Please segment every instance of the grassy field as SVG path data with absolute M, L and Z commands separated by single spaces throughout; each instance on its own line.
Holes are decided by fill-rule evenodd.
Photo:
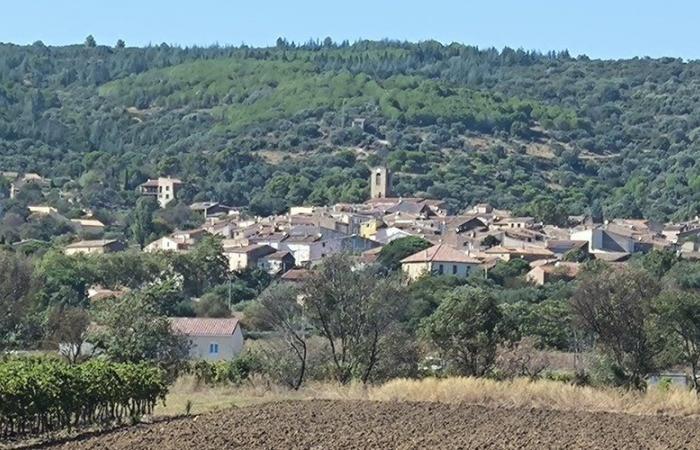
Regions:
M 185 378 L 178 381 L 167 398 L 166 405 L 157 407 L 155 415 L 178 415 L 186 413 L 186 403 L 191 402 L 190 413 L 195 414 L 234 407 L 240 407 L 280 400 L 311 400 L 316 399 L 390 401 L 420 401 L 446 403 L 461 403 L 512 408 L 517 407 L 551 409 L 568 411 L 617 412 L 641 415 L 665 414 L 687 416 L 700 414 L 700 399 L 692 392 L 676 388 L 666 389 L 650 388 L 645 394 L 614 389 L 602 389 L 574 386 L 555 381 L 518 379 L 511 381 L 497 381 L 473 378 L 457 378 L 413 380 L 394 380 L 380 386 L 364 386 L 357 384 L 342 386 L 331 383 L 310 383 L 300 391 L 294 391 L 259 380 L 254 380 L 242 387 L 216 387 L 198 386 L 192 378 Z

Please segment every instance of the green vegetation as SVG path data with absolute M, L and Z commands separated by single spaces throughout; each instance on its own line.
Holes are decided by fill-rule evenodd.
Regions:
M 17 359 L 0 363 L 0 435 L 5 439 L 23 437 L 94 425 L 107 425 L 124 422 L 127 418 L 137 422 L 142 415 L 151 414 L 157 401 L 165 399 L 167 389 L 163 372 L 156 368 L 141 364 L 115 364 L 97 360 L 79 365 L 69 365 L 60 361 L 44 359 Z
M 137 48 L 80 45 L 61 47 L 0 45 L 0 169 L 38 172 L 54 180 L 48 201 L 64 214 L 75 214 L 79 208 L 89 208 L 106 220 L 109 236 L 125 236 L 138 243 L 164 232 L 143 204 L 132 216 L 136 201 L 135 188 L 148 177 L 165 174 L 181 177 L 187 184 L 182 201 L 215 200 L 262 214 L 280 212 L 292 205 L 366 200 L 368 166 L 384 161 L 394 170 L 396 195 L 423 195 L 444 199 L 456 209 L 482 200 L 556 223 L 570 214 L 592 213 L 596 218 L 623 216 L 660 220 L 691 217 L 699 212 L 698 133 L 700 114 L 695 97 L 698 63 L 666 58 L 596 61 L 567 54 L 484 49 L 455 44 L 380 42 L 289 44 L 282 40 L 276 48 L 178 48 L 165 45 Z M 3 199 L 0 232 L 6 242 L 29 238 L 46 240 L 66 232 L 53 222 L 24 228 L 15 225 L 27 222 L 26 205 L 37 200 L 37 193 L 28 188 L 13 202 Z M 354 118 L 364 118 L 364 126 L 354 126 Z M 169 214 L 179 216 L 175 204 Z

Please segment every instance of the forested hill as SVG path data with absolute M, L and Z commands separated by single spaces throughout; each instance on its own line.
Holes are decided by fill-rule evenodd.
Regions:
M 457 208 L 482 200 L 554 222 L 569 213 L 663 219 L 688 217 L 700 213 L 700 63 L 672 59 L 592 60 L 562 52 L 545 54 L 507 49 L 500 51 L 435 43 L 364 42 L 336 44 L 329 40 L 296 46 L 280 39 L 276 48 L 223 47 L 178 48 L 165 45 L 139 48 L 99 46 L 89 39 L 86 44 L 63 47 L 0 45 L 0 170 L 32 171 L 52 178 L 55 187 L 74 193 L 85 206 L 95 209 L 128 209 L 134 204 L 134 188 L 149 176 L 174 175 L 188 182 L 186 200 L 213 200 L 248 207 L 255 213 L 278 212 L 293 204 L 365 200 L 369 165 L 385 162 L 396 172 L 396 194 L 445 198 Z

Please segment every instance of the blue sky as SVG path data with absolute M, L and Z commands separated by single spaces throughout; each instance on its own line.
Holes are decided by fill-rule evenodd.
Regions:
M 455 41 L 486 47 L 505 47 L 546 50 L 568 49 L 573 55 L 584 53 L 595 58 L 619 58 L 637 56 L 676 56 L 688 59 L 700 59 L 700 40 L 694 31 L 700 22 L 700 2 L 688 0 L 647 1 L 615 0 L 483 0 L 479 1 L 419 0 L 390 1 L 378 0 L 297 0 L 281 1 L 201 0 L 193 1 L 165 0 L 118 0 L 114 1 L 86 0 L 0 0 L 0 41 L 27 44 L 38 40 L 55 45 L 82 42 L 87 34 L 93 34 L 99 43 L 112 45 L 119 37 L 131 45 L 157 44 L 163 42 L 183 45 L 234 44 L 271 45 L 279 35 L 298 42 L 330 35 L 335 40 L 366 38 L 373 39 L 387 38 L 416 41 L 433 38 L 446 43 Z

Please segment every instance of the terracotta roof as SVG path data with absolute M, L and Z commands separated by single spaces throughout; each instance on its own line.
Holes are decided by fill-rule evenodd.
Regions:
M 489 249 L 485 250 L 485 253 L 490 254 L 504 254 L 527 255 L 554 256 L 554 253 L 547 249 L 542 247 L 534 247 L 536 246 L 519 248 L 509 247 L 497 246 Z
M 239 323 L 238 318 L 171 318 L 171 326 L 174 332 L 178 334 L 190 336 L 228 336 L 233 334 Z
M 114 240 L 84 240 L 86 241 L 81 241 L 70 244 L 65 247 L 68 248 L 84 248 L 99 247 L 103 247 L 114 243 L 118 241 Z
M 401 260 L 401 263 L 413 263 L 439 261 L 444 262 L 453 262 L 479 264 L 479 260 L 470 257 L 465 253 L 442 243 L 433 246 L 425 250 L 420 251 Z
M 285 281 L 303 281 L 309 278 L 311 274 L 311 271 L 307 269 L 290 269 L 279 278 Z

